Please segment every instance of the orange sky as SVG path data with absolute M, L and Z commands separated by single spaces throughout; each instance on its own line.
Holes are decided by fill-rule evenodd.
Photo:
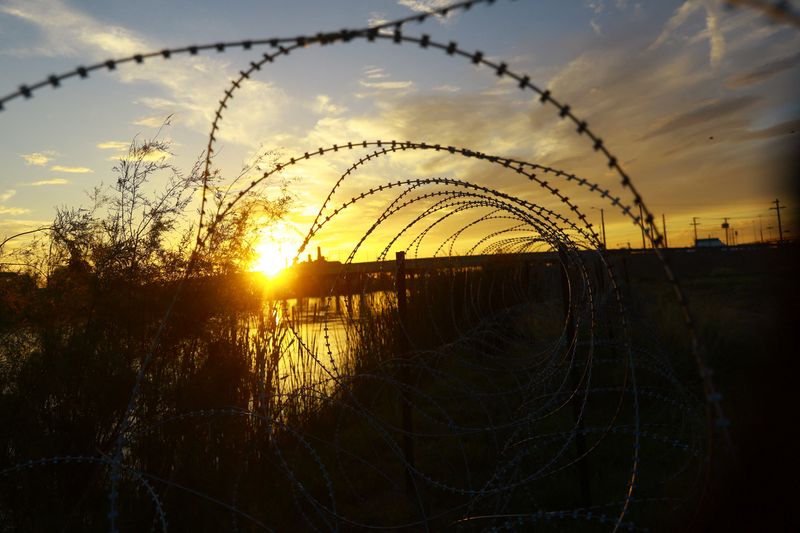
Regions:
M 598 0 L 566 5 L 561 2 L 504 2 L 407 27 L 406 35 L 430 34 L 432 41 L 455 42 L 471 53 L 480 48 L 483 57 L 529 79 L 583 119 L 622 165 L 660 223 L 665 213 L 670 246 L 688 246 L 693 240 L 692 217 L 699 217 L 698 236 L 723 237 L 722 218 L 728 217 L 741 243 L 778 236 L 772 201 L 781 197 L 784 228 L 790 237 L 800 231 L 790 191 L 798 176 L 789 164 L 800 143 L 800 109 L 795 92 L 800 83 L 800 32 L 745 9 L 727 10 L 715 0 L 648 2 Z M 632 194 L 620 186 L 620 178 L 569 120 L 509 77 L 498 77 L 491 69 L 434 49 L 380 40 L 372 45 L 357 39 L 352 43 L 300 49 L 253 74 L 230 101 L 216 136 L 216 168 L 231 178 L 258 149 L 275 151 L 284 162 L 320 147 L 381 139 L 456 146 L 555 168 L 592 182 L 632 207 Z M 168 114 L 174 117 L 163 135 L 174 142 L 174 164 L 187 169 L 206 146 L 211 118 L 231 79 L 270 48 L 266 47 L 248 52 L 206 53 L 194 58 L 156 59 L 65 83 L 57 92 L 47 88 L 31 100 L 9 101 L 0 118 L 6 141 L 0 151 L 0 237 L 48 222 L 57 206 L 87 203 L 83 192 L 110 179 L 113 163 L 134 136 L 150 137 Z M 116 56 L 216 40 L 290 35 L 366 25 L 418 13 L 442 2 L 353 1 L 339 10 L 319 2 L 298 2 L 259 19 L 258 8 L 224 9 L 211 3 L 187 12 L 179 29 L 137 18 L 124 6 L 93 12 L 74 2 L 13 1 L 0 6 L 1 68 L 5 73 L 3 94 L 50 74 Z M 346 179 L 332 200 L 333 207 L 389 181 L 435 177 L 461 179 L 495 189 L 570 216 L 567 206 L 514 171 L 483 161 L 427 151 L 390 154 L 362 166 Z M 295 202 L 279 240 L 294 241 L 306 233 L 325 196 L 343 172 L 373 149 L 342 150 L 289 167 L 279 175 L 290 180 Z M 402 189 L 369 196 L 336 216 L 310 244 L 312 253 L 319 244 L 330 259 L 343 259 Z M 545 178 L 600 227 L 599 207 L 604 209 L 608 247 L 641 246 L 640 231 L 612 205 L 587 188 L 551 175 Z M 436 200 L 419 201 L 386 220 L 366 239 L 356 260 L 371 260 L 410 221 Z M 491 207 L 476 207 L 450 216 L 430 230 L 419 249 L 421 255 L 431 254 L 454 232 L 491 212 Z M 463 231 L 452 249 L 462 254 L 484 235 L 514 226 L 513 220 L 487 219 Z M 396 244 L 405 248 L 417 234 L 412 231 Z M 320 16 L 305 17 L 304 8 Z

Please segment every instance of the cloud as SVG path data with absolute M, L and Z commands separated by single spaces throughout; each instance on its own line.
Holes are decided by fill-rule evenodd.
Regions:
M 683 3 L 668 20 L 656 40 L 650 45 L 649 49 L 653 50 L 664 44 L 669 38 L 689 17 L 693 13 L 701 6 L 697 3 L 690 0 Z
M 160 161 L 171 158 L 172 154 L 166 151 L 156 149 L 152 149 L 147 151 L 144 155 L 138 154 L 131 154 L 127 153 L 119 155 L 109 156 L 106 160 L 115 162 L 120 161 L 134 161 L 138 160 L 150 162 L 155 161 Z
M 86 167 L 71 167 L 59 165 L 50 166 L 50 170 L 55 172 L 74 173 L 90 173 L 95 172 L 91 169 Z
M 270 82 L 257 81 L 251 77 L 236 93 L 235 99 L 225 111 L 225 118 L 216 134 L 217 139 L 234 142 L 249 147 L 257 147 L 262 139 L 273 137 L 280 133 L 279 126 L 290 121 L 295 101 L 287 92 Z M 172 114 L 181 118 L 182 124 L 203 134 L 207 133 L 220 97 L 219 72 L 226 72 L 229 68 L 216 65 L 211 72 L 200 74 L 193 69 L 173 69 L 164 73 L 162 82 L 170 92 L 169 97 L 142 97 L 137 102 L 159 112 L 161 117 Z M 160 126 L 163 121 L 162 117 L 156 125 L 155 120 L 140 121 L 136 123 L 150 127 Z M 194 58 L 206 60 L 213 64 L 208 58 Z
M 442 85 L 434 87 L 433 90 L 442 92 L 451 93 L 460 92 L 461 88 L 453 85 L 445 84 L 446 85 Z
M 389 81 L 390 75 L 381 67 L 369 65 L 363 68 L 363 78 L 358 82 L 360 86 L 371 90 L 370 92 L 358 93 L 353 94 L 357 98 L 362 99 L 370 97 L 383 97 L 385 92 L 390 91 L 397 91 L 395 95 L 404 94 L 413 91 L 415 87 L 414 82 L 409 80 L 403 81 Z
M 107 141 L 96 144 L 96 147 L 100 149 L 107 150 L 127 150 L 130 146 L 130 142 L 118 141 Z
M 0 195 L 0 203 L 4 203 L 14 196 L 17 192 L 13 189 L 9 189 Z
M 396 90 L 407 89 L 413 87 L 414 83 L 411 81 L 397 81 L 375 82 L 368 82 L 360 79 L 360 85 L 364 87 L 375 89 L 384 90 Z
M 10 0 L 0 5 L 0 12 L 23 20 L 43 30 L 46 44 L 38 49 L 49 49 L 52 55 L 77 55 L 88 49 L 103 51 L 106 56 L 118 56 L 129 55 L 144 49 L 147 41 L 122 27 L 101 22 L 73 9 L 61 0 Z
M 334 104 L 329 95 L 320 94 L 315 97 L 314 112 L 325 115 L 339 115 L 347 111 L 346 107 Z
M 40 180 L 27 184 L 28 186 L 32 186 L 36 187 L 40 186 L 59 185 L 65 185 L 70 183 L 70 181 L 62 178 L 55 178 L 51 179 Z
M 594 13 L 597 14 L 602 13 L 605 9 L 604 0 L 585 0 L 584 5 Z
M 24 154 L 20 156 L 25 160 L 28 165 L 43 166 L 53 159 L 53 156 L 56 155 L 54 151 L 45 151 L 41 152 L 37 152 L 29 154 Z
M 389 22 L 389 20 L 384 12 L 370 12 L 368 18 L 368 26 L 372 27 L 381 25 Z
M 664 26 L 661 33 L 648 49 L 653 50 L 661 46 L 673 35 L 679 27 L 686 23 L 690 16 L 703 7 L 706 13 L 706 30 L 701 34 L 708 38 L 710 47 L 709 54 L 709 61 L 712 67 L 718 67 L 725 56 L 726 45 L 724 35 L 719 23 L 719 7 L 716 3 L 709 0 L 686 0 L 673 14 Z
M 725 70 L 735 64 L 743 52 L 734 45 L 727 53 L 731 60 L 720 63 L 717 74 L 709 68 L 705 50 L 689 46 L 664 46 L 646 50 L 652 39 L 647 33 L 612 34 L 597 48 L 585 50 L 551 76 L 550 83 L 541 83 L 542 73 L 529 72 L 541 87 L 552 89 L 554 97 L 573 106 L 574 112 L 591 126 L 628 171 L 648 203 L 667 202 L 699 194 L 723 203 L 747 196 L 748 178 L 759 173 L 772 176 L 774 163 L 757 157 L 765 143 L 761 139 L 780 134 L 780 127 L 763 132 L 756 127 L 769 103 L 780 98 L 766 89 L 761 96 L 731 94 L 722 87 Z M 355 114 L 320 119 L 305 136 L 299 134 L 292 146 L 323 146 L 355 139 L 409 140 L 460 146 L 492 154 L 510 156 L 560 168 L 599 183 L 630 203 L 630 194 L 619 187 L 619 180 L 569 121 L 561 120 L 552 106 L 542 106 L 534 95 L 516 90 L 510 94 L 492 90 L 481 92 L 466 85 L 460 91 L 419 89 L 388 98 L 376 98 L 372 107 Z M 401 178 L 433 176 L 462 178 L 494 187 L 531 200 L 562 213 L 564 206 L 519 176 L 489 164 L 432 151 L 396 153 L 359 168 L 357 179 L 345 181 L 340 192 L 344 200 L 374 185 Z M 302 172 L 315 179 L 300 182 L 302 201 L 314 205 L 357 154 L 343 151 L 312 164 Z M 594 193 L 551 178 L 580 207 L 608 205 Z M 329 239 L 351 243 L 358 226 L 356 220 L 342 219 Z M 609 235 L 610 242 L 623 242 L 631 223 L 615 219 L 614 209 L 606 209 L 609 225 L 619 222 L 619 235 Z M 378 68 L 362 75 L 363 83 L 387 83 L 392 79 Z M 674 215 L 679 224 L 681 212 L 671 209 L 666 216 Z M 708 129 L 716 138 L 710 142 Z
M 763 128 L 764 113 L 771 109 L 783 109 L 787 98 L 767 85 L 756 95 L 741 95 L 724 89 L 730 70 L 749 57 L 785 57 L 797 51 L 788 46 L 793 38 L 765 53 L 763 45 L 770 34 L 746 26 L 734 33 L 730 28 L 743 20 L 719 18 L 715 31 L 730 33 L 731 41 L 716 51 L 717 72 L 708 68 L 709 56 L 701 46 L 658 46 L 647 49 L 653 38 L 642 32 L 611 35 L 598 49 L 585 49 L 544 84 L 536 72 L 530 73 L 561 102 L 569 103 L 622 163 L 649 204 L 666 205 L 697 195 L 722 203 L 753 197 L 762 189 L 774 189 L 781 147 L 790 144 L 793 121 Z M 560 120 L 551 106 L 541 106 L 534 96 L 516 91 L 519 97 L 491 93 L 478 95 L 467 87 L 457 93 L 416 91 L 391 100 L 381 99 L 370 112 L 318 122 L 306 141 L 314 147 L 350 139 L 404 139 L 462 146 L 498 155 L 509 155 L 557 167 L 597 182 L 630 203 L 630 194 L 619 187 L 619 180 L 569 121 Z M 363 187 L 387 180 L 431 175 L 462 177 L 531 198 L 558 211 L 562 207 L 524 181 L 487 167 L 485 162 L 466 162 L 449 154 L 432 152 L 424 155 L 396 153 L 359 171 L 358 184 L 341 192 L 348 198 Z M 554 180 L 581 207 L 606 205 L 596 194 Z M 685 209 L 670 208 L 666 215 L 682 225 L 681 216 L 702 215 Z M 623 242 L 630 223 L 619 218 L 619 235 L 609 235 L 610 242 Z M 308 173 L 321 181 L 335 169 Z M 342 226 L 340 239 L 344 242 L 353 230 Z M 710 24 L 706 16 L 697 18 L 700 24 Z M 767 176 L 762 180 L 751 180 L 754 175 Z
M 48 50 L 48 54 L 78 56 L 101 60 L 164 48 L 165 44 L 118 25 L 111 24 L 73 7 L 63 0 L 5 0 L 0 6 L 0 13 L 20 19 L 32 25 L 38 30 L 43 42 L 39 48 Z M 173 113 L 180 115 L 184 125 L 206 135 L 221 93 L 220 76 L 237 77 L 239 71 L 231 66 L 230 59 L 200 56 L 177 58 L 168 62 L 159 59 L 147 60 L 147 68 L 127 65 L 110 74 L 123 83 L 145 82 L 162 89 L 163 98 L 141 98 L 136 102 L 160 113 L 160 117 Z M 273 84 L 250 79 L 236 94 L 235 104 L 229 108 L 216 138 L 248 146 L 257 145 L 260 140 L 276 133 L 275 129 L 283 120 L 292 99 L 281 89 Z M 138 126 L 155 127 L 162 125 L 163 117 L 156 122 L 151 115 L 135 122 Z
M 170 158 L 174 155 L 169 152 L 153 149 L 148 150 L 144 155 L 132 155 L 128 152 L 131 147 L 131 143 L 122 141 L 107 141 L 96 144 L 97 148 L 105 150 L 112 150 L 119 153 L 107 157 L 106 160 L 116 162 L 121 160 L 132 161 L 136 160 L 149 161 L 159 161 Z M 163 123 L 163 118 L 160 122 Z
M 444 8 L 454 3 L 452 0 L 398 0 L 398 4 L 415 12 L 428 13 L 438 9 Z M 445 17 L 436 14 L 436 18 L 440 20 L 444 24 L 449 17 L 453 16 L 453 12 L 449 12 Z
M 757 103 L 762 97 L 751 95 L 746 95 L 707 103 L 674 117 L 647 134 L 644 138 L 651 138 L 660 135 L 674 133 L 682 129 L 690 128 L 697 125 L 713 126 L 715 120 L 734 114 L 738 114 Z
M 384 69 L 380 67 L 375 67 L 369 66 L 364 68 L 364 76 L 369 79 L 380 79 L 387 78 L 388 74 L 384 70 Z
M 706 19 L 707 29 L 709 34 L 710 50 L 710 63 L 712 67 L 717 67 L 723 59 L 725 54 L 725 41 L 724 36 L 719 26 L 718 15 L 714 8 L 707 7 Z
M 795 119 L 787 120 L 766 128 L 750 130 L 741 133 L 739 136 L 742 140 L 769 139 L 769 138 L 793 135 L 797 139 L 800 134 L 800 117 Z M 795 143 L 800 142 L 796 140 Z
M 543 88 L 552 89 L 554 98 L 572 105 L 626 167 L 647 200 L 667 200 L 693 194 L 723 202 L 754 189 L 753 182 L 764 188 L 773 186 L 774 164 L 765 139 L 777 138 L 796 125 L 793 121 L 764 126 L 765 112 L 785 111 L 791 87 L 783 88 L 772 78 L 797 63 L 798 38 L 784 31 L 779 41 L 767 41 L 781 29 L 763 24 L 746 24 L 744 15 L 728 16 L 702 1 L 683 2 L 667 21 L 648 31 L 615 30 L 615 24 L 606 24 L 607 12 L 626 3 L 608 0 L 596 22 L 602 22 L 606 38 L 593 40 L 597 47 L 576 53 L 568 63 L 526 72 Z M 465 81 L 463 88 L 442 84 L 423 94 L 422 88 L 448 82 L 444 77 L 429 81 L 430 73 L 422 71 L 411 81 L 395 81 L 381 67 L 369 66 L 362 71 L 360 87 L 371 89 L 358 96 L 376 96 L 375 102 L 361 100 L 344 109 L 345 100 L 314 92 L 302 104 L 276 84 L 249 80 L 227 110 L 218 138 L 251 146 L 268 137 L 272 146 L 286 146 L 293 156 L 309 148 L 360 139 L 403 139 L 457 145 L 500 155 L 509 155 L 559 167 L 618 189 L 618 177 L 611 175 L 605 162 L 567 120 L 561 120 L 551 106 L 541 106 L 534 95 L 515 90 L 516 97 L 494 88 L 480 95 Z M 139 91 L 139 104 L 148 108 L 134 124 L 157 129 L 169 113 L 178 113 L 183 124 L 205 135 L 221 91 L 220 76 L 237 76 L 226 55 L 147 60 L 146 68 L 122 66 L 112 75 L 124 83 L 146 82 L 159 91 Z M 360 170 L 356 186 L 421 175 L 445 175 L 489 182 L 545 203 L 547 199 L 531 193 L 531 183 L 483 162 L 466 162 L 448 154 L 431 152 L 421 157 L 418 153 L 393 154 Z M 69 9 L 81 21 L 65 29 L 54 22 L 34 22 L 48 42 L 61 43 L 87 56 L 105 60 L 109 53 L 101 47 L 110 34 L 101 21 Z M 309 176 L 296 187 L 304 207 L 318 205 L 320 188 L 324 194 L 352 161 L 356 152 L 342 151 L 306 163 L 295 175 Z M 141 50 L 161 49 L 164 45 L 122 30 L 119 36 L 142 44 Z M 761 98 L 742 97 L 727 88 L 757 84 Z M 568 186 L 570 196 L 583 206 L 598 199 Z M 435 2 L 405 1 L 400 4 L 419 12 L 433 8 Z M 21 0 L 7 0 L 5 4 L 33 13 Z M 82 28 L 104 36 L 87 37 L 75 35 Z M 109 141 L 97 145 L 104 150 L 123 149 Z M 695 23 L 704 30 L 691 36 L 678 34 L 695 28 Z M 33 0 L 41 19 L 46 2 Z M 66 9 L 67 4 L 55 0 L 51 3 Z M 298 111 L 305 114 L 302 121 L 294 119 Z M 764 180 L 752 180 L 753 175 L 765 175 Z M 713 143 L 706 130 L 713 130 Z
M 750 85 L 760 83 L 792 68 L 800 63 L 800 53 L 789 56 L 769 62 L 750 71 L 728 80 L 726 86 L 730 88 L 739 88 Z
M 0 214 L 5 215 L 20 215 L 25 214 L 30 212 L 30 209 L 24 208 L 6 207 L 0 206 Z
M 605 0 L 584 0 L 584 6 L 588 9 L 593 13 L 597 15 L 601 14 L 607 11 L 606 4 Z M 623 10 L 627 9 L 628 5 L 628 0 L 614 0 L 614 7 L 619 10 Z M 640 8 L 640 4 L 637 3 L 635 7 Z
M 163 125 L 165 117 L 161 115 L 155 115 L 153 116 L 143 117 L 133 122 L 134 126 L 135 125 L 143 126 L 153 128 L 157 128 Z

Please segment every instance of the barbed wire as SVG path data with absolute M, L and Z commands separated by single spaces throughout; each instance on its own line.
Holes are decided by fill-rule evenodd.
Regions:
M 154 511 L 153 522 L 166 532 L 174 490 L 229 512 L 234 530 L 241 519 L 260 529 L 280 528 L 291 509 L 274 507 L 293 504 L 292 524 L 315 530 L 366 529 L 373 530 L 471 528 L 493 530 L 589 524 L 636 531 L 658 523 L 646 505 L 695 506 L 709 472 L 714 424 L 727 440 L 727 422 L 686 299 L 662 249 L 663 239 L 640 193 L 603 140 L 565 104 L 507 65 L 449 43 L 403 34 L 404 25 L 494 1 L 470 0 L 367 28 L 295 37 L 225 42 L 160 50 L 96 63 L 20 88 L 0 99 L 0 111 L 8 102 L 95 72 L 177 56 L 269 46 L 275 50 L 252 62 L 230 84 L 214 113 L 205 153 L 197 237 L 189 263 L 140 358 L 125 409 L 110 430 L 114 436 L 109 454 L 60 455 L 18 462 L 0 470 L 0 477 L 23 476 L 32 469 L 75 463 L 99 468 L 107 490 L 109 531 L 116 532 L 144 508 L 137 494 L 142 490 Z M 208 196 L 220 123 L 237 91 L 268 64 L 313 45 L 345 44 L 357 40 L 409 44 L 459 57 L 507 79 L 570 122 L 616 176 L 626 196 L 564 170 L 471 149 L 424 142 L 375 140 L 334 144 L 285 159 L 209 209 Z M 366 150 L 333 183 L 295 255 L 296 261 L 310 243 L 368 200 L 387 200 L 379 215 L 362 221 L 361 234 L 343 264 L 325 279 L 325 290 L 313 312 L 287 298 L 245 320 L 234 332 L 259 387 L 245 405 L 161 413 L 144 408 L 141 398 L 151 367 L 165 358 L 165 335 L 202 251 L 240 201 L 289 167 L 343 150 Z M 597 195 L 642 229 L 660 262 L 680 307 L 703 390 L 701 395 L 673 368 L 676 357 L 650 338 L 651 325 L 630 306 L 612 259 L 591 223 L 563 188 L 571 186 Z M 514 173 L 546 197 L 535 202 L 506 192 L 496 183 L 482 185 L 465 178 L 412 176 L 366 188 L 353 176 L 362 167 L 388 155 L 431 152 L 493 164 L 498 172 Z M 161 469 L 141 450 L 149 443 L 169 456 L 186 446 L 186 437 L 209 433 L 232 442 L 238 429 L 251 439 L 240 446 L 240 472 L 225 499 L 212 487 L 175 480 L 174 464 Z M 366 242 L 389 227 L 373 273 L 356 275 L 354 260 Z M 413 253 L 410 288 L 393 291 L 378 283 L 399 276 L 399 261 L 387 261 L 392 250 Z M 619 465 L 599 492 L 587 471 L 609 456 Z M 668 497 L 659 484 L 668 477 L 681 487 L 680 498 Z M 418 316 L 402 318 L 400 299 L 411 298 Z M 465 255 L 454 257 L 455 243 L 474 231 Z M 423 239 L 436 251 L 427 267 L 420 253 Z M 399 422 L 391 411 L 398 404 L 417 425 Z M 375 508 L 374 499 L 390 498 L 397 512 Z M 345 179 L 362 189 L 341 199 Z M 563 501 L 551 502 L 551 482 L 561 489 Z M 422 453 L 409 455 L 407 442 L 416 443 Z M 289 389 L 274 385 L 291 378 Z M 120 504 L 122 491 L 131 505 Z

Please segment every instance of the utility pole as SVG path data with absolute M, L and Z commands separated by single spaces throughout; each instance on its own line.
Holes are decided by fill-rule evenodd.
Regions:
M 690 225 L 694 226 L 694 242 L 695 248 L 697 245 L 697 239 L 698 241 L 697 232 L 697 227 L 699 224 L 697 221 L 697 217 L 693 217 L 693 221 Z
M 604 248 L 607 248 L 606 235 L 604 220 L 604 209 L 600 207 L 601 217 L 601 226 L 602 230 L 603 244 Z
M 591 205 L 590 209 L 599 210 L 601 215 L 601 229 L 602 247 L 607 250 L 607 244 L 605 228 L 604 217 L 604 209 L 592 206 Z
M 760 239 L 760 241 L 763 245 L 764 241 L 763 230 L 762 215 L 758 215 L 759 219 Z
M 640 218 L 639 223 L 640 221 L 640 225 L 642 240 L 642 249 L 646 249 L 645 233 L 644 224 L 643 211 L 641 203 L 639 205 Z
M 781 221 L 780 210 L 785 208 L 785 206 L 780 206 L 779 198 L 774 201 L 776 207 L 771 207 L 770 210 L 776 210 L 778 223 L 779 242 L 782 246 L 783 243 L 782 228 Z
M 724 218 L 724 221 L 721 227 L 725 230 L 725 242 L 726 246 L 730 246 L 729 227 L 728 218 Z
M 665 214 L 662 213 L 662 224 L 664 239 L 664 248 L 668 248 L 667 231 L 665 219 Z

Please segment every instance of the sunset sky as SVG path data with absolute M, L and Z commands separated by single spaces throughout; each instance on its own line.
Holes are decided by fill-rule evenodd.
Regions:
M 722 217 L 729 217 L 742 243 L 777 234 L 772 200 L 782 199 L 785 228 L 795 237 L 800 230 L 790 184 L 798 178 L 790 160 L 800 146 L 800 29 L 771 22 L 753 9 L 727 9 L 717 0 L 623 0 L 498 0 L 495 4 L 405 27 L 405 33 L 480 51 L 570 104 L 618 158 L 656 215 L 666 214 L 670 245 L 691 245 L 693 217 L 699 217 L 699 236 L 721 236 Z M 354 42 L 299 50 L 268 65 L 242 86 L 227 109 L 218 138 L 216 168 L 232 178 L 259 148 L 276 151 L 285 159 L 334 144 L 382 139 L 458 146 L 560 168 L 622 193 L 618 180 L 585 139 L 533 94 L 464 59 L 407 44 Z M 30 99 L 9 101 L 0 115 L 0 237 L 51 222 L 56 206 L 87 204 L 85 191 L 113 179 L 112 166 L 134 137 L 151 137 L 169 114 L 172 118 L 162 137 L 174 141 L 174 163 L 187 171 L 205 148 L 213 114 L 231 79 L 270 48 L 264 47 L 123 65 L 113 72 L 94 72 L 87 80 L 69 79 L 58 89 L 43 88 Z M 249 38 L 291 37 L 365 26 L 448 4 L 448 0 L 192 1 L 93 2 L 73 0 L 0 0 L 0 96 L 80 65 L 166 48 Z M 383 182 L 420 177 L 446 177 L 470 180 L 560 210 L 561 206 L 518 175 L 483 162 L 430 154 L 409 153 L 380 159 L 347 179 L 336 204 Z M 304 234 L 326 194 L 341 173 L 367 151 L 342 151 L 286 170 L 296 202 L 281 232 Z M 367 200 L 312 241 L 333 259 L 344 259 L 354 243 L 399 191 Z M 604 206 L 609 247 L 642 245 L 638 230 L 597 196 L 566 183 L 563 189 L 597 224 Z M 409 217 L 392 220 L 368 242 L 361 260 L 371 260 Z M 477 215 L 465 215 L 429 241 L 435 245 Z

